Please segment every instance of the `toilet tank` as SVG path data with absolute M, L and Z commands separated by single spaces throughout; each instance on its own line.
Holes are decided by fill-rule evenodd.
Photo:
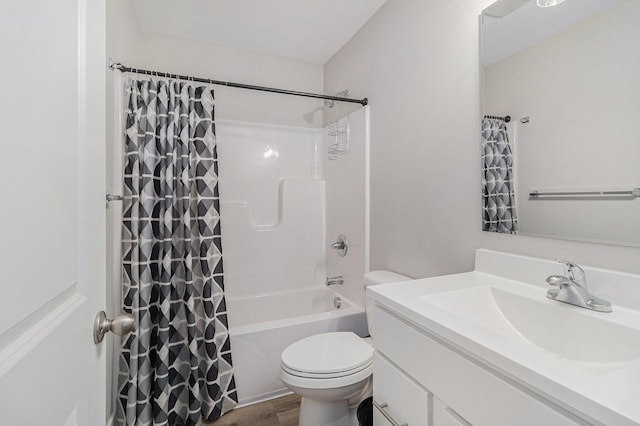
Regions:
M 365 273 L 363 279 L 364 280 L 365 292 L 367 286 L 408 280 L 412 279 L 412 278 L 390 271 L 380 270 L 378 271 L 372 271 Z M 366 304 L 366 315 L 369 332 L 372 338 L 374 338 L 373 313 L 374 302 L 368 294 L 365 294 Z

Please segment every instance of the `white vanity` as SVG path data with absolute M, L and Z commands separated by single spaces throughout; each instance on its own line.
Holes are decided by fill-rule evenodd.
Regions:
M 476 266 L 473 272 L 375 286 L 367 288 L 367 296 L 375 300 L 374 321 L 375 354 L 374 363 L 374 425 L 442 426 L 463 425 L 509 426 L 594 425 L 640 425 L 640 276 L 585 267 L 590 292 L 612 303 L 612 313 L 596 312 L 546 298 L 549 287 L 544 278 L 562 272 L 563 268 L 557 262 L 479 249 L 476 255 Z

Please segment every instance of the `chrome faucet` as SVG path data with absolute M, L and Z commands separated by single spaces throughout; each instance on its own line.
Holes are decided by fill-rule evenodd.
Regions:
M 343 276 L 339 275 L 340 276 L 328 277 L 327 276 L 325 283 L 327 286 L 336 285 L 342 285 L 344 282 Z
M 607 301 L 594 296 L 588 292 L 586 274 L 582 268 L 573 262 L 562 260 L 558 260 L 558 262 L 565 265 L 565 276 L 559 275 L 552 275 L 546 278 L 546 281 L 552 288 L 547 291 L 547 298 L 561 302 L 600 312 L 612 312 L 611 304 Z

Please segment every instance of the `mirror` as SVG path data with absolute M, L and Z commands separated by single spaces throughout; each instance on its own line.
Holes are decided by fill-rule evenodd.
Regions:
M 536 0 L 500 0 L 483 11 L 481 22 L 483 207 L 483 230 L 488 231 L 634 246 L 640 246 L 640 0 L 565 0 L 554 7 L 539 7 Z

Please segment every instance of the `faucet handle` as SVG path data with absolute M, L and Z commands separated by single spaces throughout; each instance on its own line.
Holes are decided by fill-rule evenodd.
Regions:
M 586 285 L 586 274 L 584 270 L 580 266 L 573 262 L 565 260 L 556 259 L 557 262 L 565 265 L 565 273 L 568 278 L 573 281 L 582 284 Z

